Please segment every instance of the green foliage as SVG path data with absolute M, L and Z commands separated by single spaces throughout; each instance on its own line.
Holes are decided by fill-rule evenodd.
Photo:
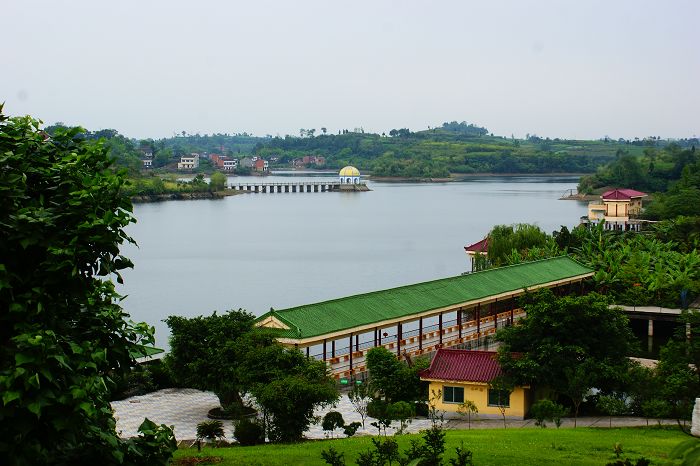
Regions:
M 384 347 L 377 347 L 369 350 L 367 354 L 367 367 L 372 381 L 372 385 L 383 398 L 390 402 L 403 401 L 411 402 L 425 399 L 427 394 L 427 383 L 420 380 L 419 372 L 428 366 L 429 362 L 422 358 L 416 359 L 411 367 L 398 360 L 395 355 Z
M 456 447 L 456 453 L 457 457 L 453 459 L 449 459 L 450 466 L 473 466 L 473 453 L 469 450 L 465 450 L 463 440 L 460 445 L 461 446 Z
M 260 444 L 265 442 L 265 434 L 263 426 L 258 423 L 259 422 L 252 421 L 246 418 L 244 418 L 236 423 L 234 431 L 234 436 L 241 446 L 250 446 Z
M 682 460 L 681 464 L 684 466 L 696 466 L 700 461 L 700 440 L 693 438 L 684 441 L 680 443 L 671 451 L 670 456 L 671 459 L 677 459 Z
M 368 416 L 376 419 L 376 422 L 371 423 L 371 425 L 377 428 L 380 435 L 383 429 L 386 436 L 386 429 L 391 426 L 392 419 L 388 412 L 389 403 L 387 401 L 379 399 L 374 399 L 367 404 L 367 412 Z
M 606 297 L 593 293 L 581 296 L 556 297 L 549 289 L 527 296 L 523 306 L 528 316 L 516 325 L 499 330 L 496 339 L 503 343 L 499 349 L 499 360 L 505 372 L 511 376 L 518 385 L 532 385 L 570 398 L 574 404 L 574 416 L 578 415 L 578 407 L 589 388 L 613 389 L 622 383 L 629 367 L 629 361 L 626 356 L 630 353 L 633 339 L 626 317 L 620 310 L 610 309 Z M 513 357 L 513 353 L 521 353 L 520 357 Z
M 118 252 L 120 245 L 131 240 L 123 230 L 132 221 L 130 201 L 121 194 L 124 178 L 123 172 L 115 173 L 103 142 L 87 141 L 79 129 L 57 128 L 51 138 L 39 130 L 39 122 L 28 117 L 7 119 L 0 108 L 0 217 L 0 342 L 0 464 L 89 463 L 118 464 L 140 456 L 154 458 L 154 464 L 171 455 L 171 430 L 144 422 L 143 435 L 135 441 L 125 442 L 118 438 L 108 399 L 112 377 L 123 377 L 134 364 L 134 357 L 153 342 L 153 329 L 144 323 L 134 324 L 118 304 L 120 297 L 108 279 L 111 275 L 121 282 L 120 271 L 132 264 Z
M 348 437 L 352 437 L 362 425 L 360 422 L 355 421 L 348 424 L 343 427 L 344 434 Z
M 403 401 L 399 401 L 389 405 L 387 408 L 387 414 L 390 419 L 399 421 L 400 427 L 397 433 L 403 433 L 410 422 L 411 418 L 415 417 L 415 408 L 414 404 Z
M 241 404 L 242 377 L 241 362 L 246 354 L 244 336 L 253 329 L 254 316 L 242 310 L 238 310 L 219 315 L 215 312 L 210 316 L 189 318 L 177 316 L 170 316 L 165 321 L 171 332 L 170 343 L 171 349 L 166 357 L 166 361 L 179 386 L 215 391 L 220 400 L 222 406 L 225 410 L 233 403 Z
M 225 438 L 225 434 L 222 421 L 218 420 L 207 420 L 197 424 L 196 429 L 197 439 L 200 440 L 204 439 L 212 442 L 216 440 Z
M 344 428 L 345 424 L 342 414 L 336 411 L 329 411 L 324 417 L 322 423 L 322 427 L 324 431 L 329 431 L 332 437 L 335 429 L 340 428 Z
M 338 453 L 332 446 L 327 450 L 321 450 L 321 456 L 325 463 L 332 466 L 345 466 L 344 453 Z
M 221 191 L 225 189 L 227 184 L 228 177 L 224 174 L 218 171 L 211 174 L 210 181 L 210 191 Z
M 533 404 L 530 409 L 530 416 L 535 419 L 535 425 L 545 428 L 546 426 L 546 421 L 554 422 L 558 429 L 561 424 L 561 418 L 566 415 L 566 410 L 563 406 L 548 399 L 543 399 Z
M 418 464 L 421 466 L 425 466 L 440 465 L 442 462 L 442 456 L 445 450 L 445 430 L 441 427 L 437 425 L 433 425 L 428 429 L 422 431 L 422 436 L 424 443 L 422 450 L 421 458 Z
M 123 448 L 125 451 L 122 464 L 129 465 L 143 465 L 168 466 L 173 455 L 173 452 L 177 450 L 177 442 L 173 433 L 173 428 L 162 425 L 158 425 L 146 418 L 138 428 L 139 435 L 135 438 L 133 438 L 123 441 Z M 97 463 L 82 463 L 85 464 L 105 464 L 105 456 Z M 55 458 L 49 462 L 56 465 Z
M 488 250 L 487 255 L 489 263 L 493 266 L 500 266 L 512 263 L 508 259 L 514 250 L 521 254 L 527 255 L 530 250 L 537 248 L 542 249 L 547 247 L 548 243 L 554 244 L 552 239 L 536 225 L 526 224 L 515 224 L 513 225 L 498 225 L 493 228 L 488 235 Z M 531 260 L 545 257 L 530 257 L 522 260 Z
M 612 427 L 612 416 L 619 416 L 624 414 L 628 411 L 628 407 L 625 401 L 619 397 L 611 395 L 605 395 L 599 397 L 596 407 L 602 412 L 609 416 L 609 427 Z
M 265 340 L 273 338 L 268 335 L 262 335 L 246 344 L 248 352 L 241 370 L 247 373 L 250 378 L 245 383 L 269 420 L 268 438 L 274 442 L 288 442 L 301 440 L 304 432 L 314 420 L 314 409 L 335 403 L 339 397 L 334 380 L 329 376 L 326 364 L 322 361 L 310 359 L 297 350 L 284 348 L 278 344 L 270 344 Z
M 376 465 L 383 465 L 387 463 L 390 465 L 395 461 L 399 461 L 400 457 L 399 449 L 397 441 L 393 438 L 386 438 L 382 441 L 381 438 L 372 438 L 371 440 L 375 449 Z
M 459 405 L 457 409 L 458 414 L 464 417 L 467 417 L 468 423 L 468 428 L 471 429 L 471 419 L 472 415 L 478 414 L 478 407 L 473 401 L 469 400 L 464 400 L 464 402 Z

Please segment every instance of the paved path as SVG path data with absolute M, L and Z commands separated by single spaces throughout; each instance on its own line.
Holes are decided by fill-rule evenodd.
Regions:
M 219 400 L 213 393 L 190 389 L 165 389 L 145 395 L 112 402 L 112 406 L 117 422 L 117 430 L 123 438 L 136 436 L 138 427 L 146 417 L 158 424 L 171 425 L 175 427 L 175 435 L 178 440 L 190 440 L 196 438 L 196 425 L 207 419 L 208 410 L 219 407 Z M 343 394 L 335 407 L 331 407 L 315 412 L 320 417 L 332 409 L 341 413 L 346 423 L 357 421 L 361 422 L 360 416 L 355 412 L 346 394 Z M 577 425 L 581 427 L 608 427 L 609 421 L 608 417 L 584 417 L 578 419 Z M 624 417 L 612 419 L 612 427 L 633 426 L 645 426 L 648 422 L 643 418 Z M 503 428 L 503 421 L 499 419 L 478 419 L 472 421 L 471 428 Z M 424 418 L 413 419 L 406 432 L 415 433 L 430 426 L 430 421 Z M 319 423 L 311 426 L 304 436 L 308 438 L 321 439 L 327 437 Z M 507 428 L 521 428 L 536 427 L 533 420 L 507 420 Z M 366 428 L 358 430 L 358 435 L 376 435 L 378 430 L 369 424 L 375 420 L 371 418 L 365 420 Z M 446 427 L 454 429 L 468 429 L 468 423 L 459 419 L 447 420 Z M 224 421 L 227 440 L 233 439 L 233 429 L 231 421 Z M 573 418 L 564 418 L 562 427 L 573 427 Z M 663 420 L 663 424 L 675 424 L 674 420 Z M 388 429 L 389 434 L 393 433 L 396 429 Z M 342 432 L 338 431 L 334 434 L 342 436 Z M 555 426 L 550 423 L 549 427 Z

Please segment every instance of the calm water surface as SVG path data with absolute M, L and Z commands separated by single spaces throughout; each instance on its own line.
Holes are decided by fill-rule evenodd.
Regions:
M 134 212 L 138 222 L 127 230 L 139 245 L 125 247 L 123 252 L 134 261 L 135 268 L 124 273 L 125 284 L 118 291 L 129 296 L 121 303 L 135 321 L 145 321 L 156 327 L 157 346 L 167 347 L 167 326 L 161 321 L 169 315 L 193 316 L 242 307 L 258 316 L 273 307 L 278 309 L 460 274 L 471 267 L 462 247 L 480 240 L 494 225 L 521 222 L 535 223 L 549 233 L 562 225 L 574 226 L 586 211 L 585 203 L 558 200 L 563 192 L 576 186 L 577 177 L 488 177 L 453 183 L 369 183 L 370 193 L 314 193 L 246 194 L 218 200 L 175 201 L 135 205 Z M 231 181 L 261 180 L 257 178 L 235 177 Z M 279 180 L 280 176 L 268 176 L 265 181 Z

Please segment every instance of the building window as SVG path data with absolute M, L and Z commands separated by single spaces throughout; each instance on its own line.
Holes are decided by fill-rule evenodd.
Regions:
M 446 403 L 464 403 L 464 387 L 459 387 L 443 386 L 443 401 Z
M 488 406 L 506 407 L 510 407 L 510 391 L 502 390 L 488 389 Z

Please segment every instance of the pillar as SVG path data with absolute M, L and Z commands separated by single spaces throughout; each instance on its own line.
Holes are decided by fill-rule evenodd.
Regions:
M 310 355 L 310 348 L 308 345 L 306 348 L 306 357 L 308 358 Z
M 442 345 L 443 339 L 443 315 L 441 312 L 439 315 L 439 344 Z
M 356 335 L 355 336 L 355 351 L 359 351 L 359 334 L 358 334 Z
M 419 319 L 419 335 L 418 339 L 419 343 L 419 350 L 422 350 L 423 330 L 423 320 L 421 316 Z
M 353 363 L 352 338 L 352 332 L 349 337 L 349 368 L 352 372 L 353 367 Z
M 397 329 L 397 356 L 400 356 L 401 343 L 402 335 L 402 324 L 398 322 Z
M 654 333 L 654 323 L 653 319 L 649 319 L 648 322 L 648 337 L 653 337 Z
M 327 352 L 326 343 L 326 339 L 324 339 L 323 342 L 323 361 L 325 362 L 327 358 L 326 356 Z
M 378 345 L 381 346 L 382 344 L 382 330 L 380 327 L 378 330 Z
M 476 317 L 477 327 L 477 334 L 481 333 L 480 332 L 480 302 L 477 306 L 475 313 Z
M 459 309 L 457 311 L 457 318 L 458 334 L 458 338 L 460 338 L 461 340 L 462 334 L 462 311 L 463 310 Z
M 331 358 L 335 358 L 335 340 L 332 340 L 331 343 Z

